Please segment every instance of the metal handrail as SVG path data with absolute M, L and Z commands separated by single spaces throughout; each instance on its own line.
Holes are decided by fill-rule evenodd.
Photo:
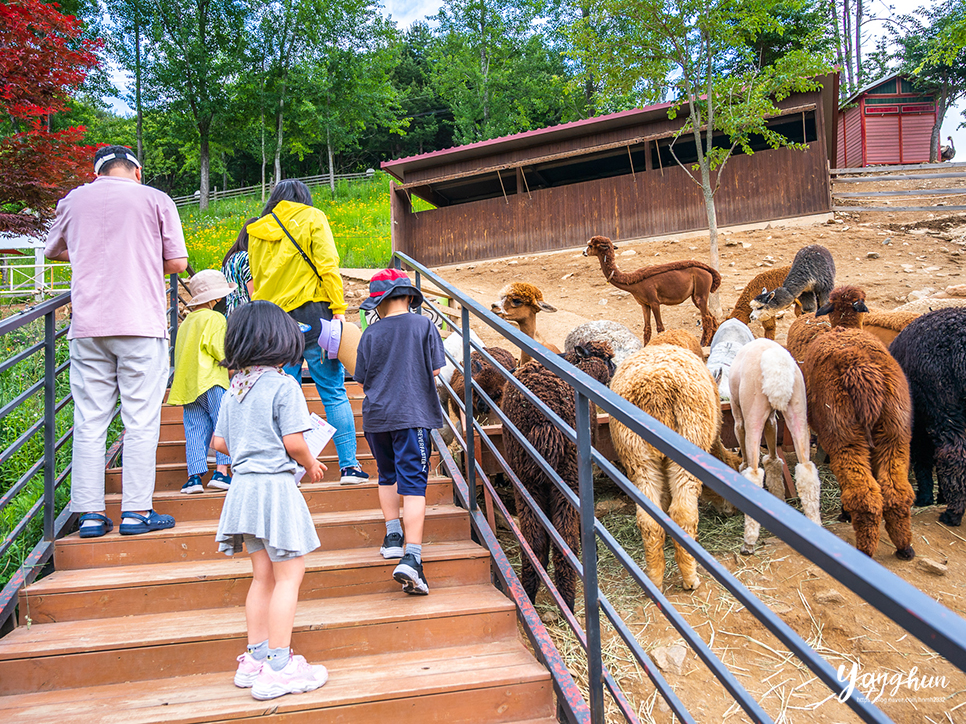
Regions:
M 848 688 L 828 663 L 754 595 L 590 445 L 589 403 L 594 403 L 752 518 L 962 670 L 966 670 L 966 621 L 789 506 L 780 503 L 771 495 L 565 361 L 500 319 L 404 253 L 394 253 L 395 263 L 415 270 L 417 287 L 424 276 L 462 306 L 463 359 L 456 366 L 469 369 L 471 349 L 479 352 L 577 447 L 580 490 L 575 495 L 497 407 L 490 406 L 503 423 L 504 434 L 513 434 L 572 505 L 580 509 L 582 562 L 577 562 L 571 551 L 561 548 L 584 581 L 589 688 L 587 705 L 593 722 L 603 721 L 603 683 L 598 623 L 600 608 L 621 633 L 613 611 L 604 601 L 595 581 L 597 539 L 602 541 L 663 613 L 674 611 L 670 604 L 594 516 L 590 470 L 593 462 L 654 519 L 832 690 L 841 697 Z M 469 341 L 469 313 L 568 382 L 576 392 L 576 430 L 559 419 L 487 353 Z M 772 721 L 696 634 L 686 639 L 754 721 Z M 476 431 L 485 439 L 483 428 L 472 417 L 474 393 L 491 402 L 469 375 L 464 375 L 464 393 L 458 404 L 465 416 L 465 480 L 490 483 L 477 469 L 472 446 Z M 857 691 L 845 701 L 865 722 L 886 722 L 891 720 Z M 474 494 L 466 501 L 475 525 L 486 526 L 486 519 L 476 511 Z M 675 611 L 668 619 L 680 632 L 694 631 Z M 671 690 L 654 683 L 680 719 Z M 536 518 L 552 537 L 548 519 L 537 513 Z M 639 650 L 630 647 L 639 665 L 648 670 Z M 498 464 L 508 473 L 513 472 L 499 455 Z M 507 475 L 518 491 L 522 488 L 513 475 Z

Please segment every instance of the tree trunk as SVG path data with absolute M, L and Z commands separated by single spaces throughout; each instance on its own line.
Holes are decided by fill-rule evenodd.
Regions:
M 274 183 L 277 184 L 282 178 L 282 172 L 280 159 L 283 139 L 283 121 L 284 99 L 284 91 L 280 100 L 277 115 L 277 135 L 274 162 Z
M 948 97 L 945 86 L 940 92 L 936 100 L 936 121 L 932 129 L 930 144 L 930 163 L 937 163 L 940 159 L 939 149 L 941 129 L 947 109 Z
M 266 165 L 267 161 L 266 156 L 265 140 L 264 117 L 264 109 L 260 115 L 261 121 L 261 200 L 263 204 L 265 202 L 266 188 Z
M 210 177 L 209 179 L 210 167 L 209 128 L 205 125 L 199 126 L 200 142 L 200 198 L 199 205 L 200 211 L 204 211 L 208 209 L 209 201 Z
M 828 16 L 829 22 L 834 26 L 834 32 L 837 64 L 839 68 L 845 68 L 845 60 L 842 41 L 842 35 L 838 17 L 836 0 L 829 0 L 828 8 L 829 12 Z M 848 89 L 847 78 L 846 82 L 841 84 L 840 89 L 840 96 L 844 98 L 849 95 Z
M 863 82 L 862 73 L 862 45 L 861 34 L 863 11 L 863 0 L 856 0 L 855 33 L 855 73 L 856 91 L 860 88 Z
M 330 127 L 327 127 L 327 147 L 329 171 L 329 183 L 331 192 L 333 199 L 335 196 L 334 164 L 334 156 L 331 143 L 331 134 Z
M 136 118 L 137 159 L 143 166 L 143 144 L 141 90 L 141 47 L 140 40 L 139 17 L 135 11 L 135 23 L 134 27 L 135 35 L 135 48 Z
M 856 89 L 853 73 L 852 56 L 852 27 L 849 0 L 843 0 L 842 10 L 843 34 L 844 44 L 846 87 L 847 89 L 846 96 L 850 96 Z
M 584 90 L 587 107 L 587 117 L 593 117 L 595 114 L 595 86 L 593 74 L 589 71 L 587 71 Z M 586 23 L 590 16 L 590 10 L 588 5 L 582 3 L 581 8 L 582 18 Z

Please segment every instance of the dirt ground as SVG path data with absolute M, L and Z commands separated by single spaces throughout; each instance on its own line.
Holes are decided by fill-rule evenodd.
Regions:
M 895 722 L 966 723 L 966 675 L 777 539 L 770 536 L 751 558 L 728 553 L 722 562 L 835 667 L 843 666 L 846 677 L 854 666 L 859 684 Z M 744 286 L 767 266 L 790 264 L 797 250 L 809 244 L 823 244 L 833 253 L 837 268 L 836 283 L 863 286 L 871 309 L 889 310 L 907 301 L 911 292 L 966 283 L 966 214 L 944 213 L 940 206 L 935 213 L 886 213 L 838 214 L 826 223 L 775 223 L 764 229 L 723 232 L 720 238 L 721 306 L 726 317 Z M 695 593 L 683 591 L 675 567 L 664 588 L 675 606 L 776 722 L 854 722 L 860 720 L 723 588 L 709 578 Z M 596 258 L 584 258 L 579 249 L 438 268 L 439 275 L 488 306 L 507 282 L 524 281 L 537 285 L 557 313 L 539 313 L 536 326 L 545 339 L 562 349 L 566 334 L 582 322 L 601 318 L 621 322 L 640 335 L 644 329 L 641 308 L 631 296 L 607 284 Z M 966 530 L 944 528 L 936 519 L 942 508 L 914 509 L 913 530 L 917 561 L 898 562 L 884 530 L 876 561 L 957 613 L 966 616 Z M 699 722 L 748 721 L 748 717 L 689 648 L 681 672 L 664 674 Z M 680 259 L 708 259 L 707 232 L 658 240 L 618 241 L 617 264 L 624 271 Z M 681 643 L 680 635 L 669 625 L 655 605 L 643 600 L 625 614 L 647 650 Z M 624 679 L 644 721 L 672 722 L 672 716 L 645 676 L 627 669 L 626 655 L 608 662 Z M 700 315 L 690 302 L 661 309 L 667 328 L 685 328 L 700 336 Z M 942 577 L 925 571 L 918 562 L 926 557 L 949 566 Z M 474 328 L 488 344 L 506 343 L 484 324 L 474 323 Z M 826 526 L 846 541 L 855 543 L 850 525 L 832 522 Z M 782 343 L 794 316 L 788 313 L 778 321 L 777 340 Z M 348 296 L 365 297 L 364 282 L 347 280 Z M 634 506 L 611 514 L 632 520 Z M 761 324 L 751 323 L 752 330 L 761 337 Z

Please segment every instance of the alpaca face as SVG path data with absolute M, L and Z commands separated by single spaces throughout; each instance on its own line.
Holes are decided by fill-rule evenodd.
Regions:
M 556 308 L 543 301 L 542 293 L 536 286 L 526 283 L 514 283 L 505 287 L 500 293 L 499 301 L 491 304 L 491 311 L 498 316 L 508 321 L 518 324 L 531 320 L 538 311 L 557 312 Z
M 618 248 L 613 244 L 609 238 L 601 236 L 594 236 L 587 242 L 587 246 L 583 252 L 583 256 L 594 256 L 602 258 L 612 251 Z
M 791 306 L 794 301 L 794 297 L 783 287 L 779 287 L 770 292 L 765 289 L 749 303 L 753 311 L 750 316 L 751 320 L 755 320 L 760 321 L 774 317 L 777 313 Z

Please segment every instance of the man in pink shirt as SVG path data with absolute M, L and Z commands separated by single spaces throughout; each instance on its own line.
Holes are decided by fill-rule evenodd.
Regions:
M 119 395 L 125 432 L 124 441 L 120 534 L 136 534 L 175 526 L 174 517 L 153 511 L 157 446 L 160 430 L 160 412 L 169 370 L 165 275 L 186 270 L 187 254 L 179 215 L 173 201 L 163 192 L 141 184 L 142 172 L 137 158 L 124 146 L 99 148 L 94 159 L 95 180 L 73 190 L 58 203 L 56 218 L 47 238 L 45 253 L 48 258 L 71 262 L 70 382 L 74 405 L 71 511 L 81 513 L 80 537 L 98 537 L 113 529 L 113 523 L 105 514 L 105 449 L 107 429 Z

